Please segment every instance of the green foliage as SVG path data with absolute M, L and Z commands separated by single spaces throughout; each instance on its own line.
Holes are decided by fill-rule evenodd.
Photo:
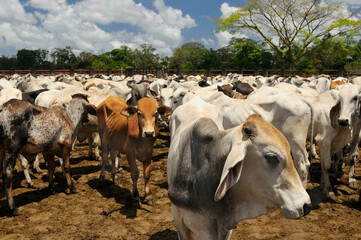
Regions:
M 178 48 L 173 51 L 173 55 L 170 59 L 170 68 L 192 69 L 199 69 L 204 67 L 204 62 L 205 64 L 207 54 L 209 54 L 207 49 L 205 48 L 203 44 L 196 42 L 190 42 L 182 45 L 181 48 Z

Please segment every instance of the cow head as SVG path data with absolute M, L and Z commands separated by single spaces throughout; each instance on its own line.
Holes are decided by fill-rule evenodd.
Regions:
M 160 100 L 161 104 L 162 104 L 170 108 L 173 108 L 174 102 L 174 98 L 173 96 L 174 92 L 174 88 L 162 88 L 160 91 Z
M 360 112 L 360 97 L 361 89 L 358 85 L 346 84 L 340 88 L 339 93 L 339 100 L 335 106 L 331 109 L 330 116 L 333 128 L 335 127 L 337 122 L 341 126 L 347 126 L 352 125 L 354 117 L 358 116 Z
M 218 84 L 217 88 L 219 92 L 222 92 L 229 97 L 231 97 L 232 99 L 233 95 L 233 87 L 229 84 L 224 84 L 226 85 L 220 86 Z
M 255 216 L 266 213 L 273 208 L 281 207 L 283 214 L 289 218 L 298 218 L 306 214 L 311 210 L 310 199 L 302 184 L 294 165 L 290 152 L 290 147 L 288 142 L 282 133 L 277 130 L 274 126 L 265 121 L 258 115 L 251 115 L 242 126 L 233 129 L 232 143 L 222 171 L 220 181 L 214 196 L 215 201 L 220 201 L 225 195 L 227 191 L 231 191 L 232 196 L 235 196 L 239 202 L 247 202 L 249 207 L 249 212 Z
M 170 115 L 173 111 L 168 107 L 162 105 L 158 107 L 156 100 L 157 99 L 146 97 L 139 100 L 137 106 L 129 106 L 125 108 L 121 111 L 121 114 L 127 117 L 131 117 L 136 114 L 138 114 L 136 118 L 139 126 L 139 132 L 141 135 L 141 137 L 149 138 L 156 137 L 159 133 L 157 126 L 157 120 L 159 114 L 166 115 Z

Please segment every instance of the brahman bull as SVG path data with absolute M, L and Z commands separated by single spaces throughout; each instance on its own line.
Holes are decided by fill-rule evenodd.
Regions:
M 105 166 L 108 161 L 109 146 L 111 149 L 111 156 L 112 168 L 111 172 L 113 183 L 115 176 L 115 158 L 118 153 L 125 153 L 127 158 L 131 173 L 131 177 L 133 182 L 133 199 L 135 203 L 139 204 L 139 196 L 137 184 L 139 173 L 136 163 L 136 158 L 143 163 L 143 171 L 145 182 L 145 202 L 151 202 L 150 189 L 150 181 L 151 161 L 154 143 L 159 132 L 157 126 L 158 114 L 171 114 L 172 110 L 168 107 L 164 106 L 157 107 L 156 100 L 152 98 L 146 97 L 139 100 L 137 106 L 128 106 L 124 99 L 111 96 L 98 106 L 96 110 L 98 119 L 98 125 L 102 149 L 102 162 L 100 178 L 100 182 L 105 181 Z
M 299 218 L 309 213 L 311 209 L 311 201 L 300 180 L 295 169 L 290 152 L 290 147 L 284 135 L 258 115 L 251 115 L 242 125 L 223 131 L 216 126 L 220 124 L 210 118 L 203 117 L 196 119 L 182 128 L 172 131 L 172 139 L 179 138 L 178 142 L 172 142 L 169 150 L 167 171 L 169 184 L 168 193 L 169 197 L 172 202 L 172 212 L 179 239 L 205 239 L 209 240 L 230 239 L 233 230 L 239 221 L 249 218 L 253 218 L 266 213 L 275 208 L 281 208 L 283 214 L 288 218 Z M 176 108 L 172 119 L 185 113 Z

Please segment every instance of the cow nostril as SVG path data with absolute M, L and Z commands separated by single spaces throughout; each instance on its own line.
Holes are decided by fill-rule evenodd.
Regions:
M 310 213 L 310 212 L 312 208 L 311 204 L 304 204 L 303 209 L 304 216 Z
M 349 124 L 349 123 L 348 119 L 339 119 L 338 121 L 341 126 L 348 126 Z
M 154 131 L 147 131 L 145 132 L 144 132 L 146 137 L 153 137 Z

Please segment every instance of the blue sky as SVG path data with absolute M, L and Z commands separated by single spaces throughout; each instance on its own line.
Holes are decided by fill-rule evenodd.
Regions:
M 203 43 L 208 48 L 217 49 L 226 45 L 232 36 L 228 32 L 214 33 L 216 24 L 211 21 L 232 11 L 237 6 L 243 6 L 247 4 L 247 0 L 103 0 L 1 0 L 0 9 L 0 54 L 7 56 L 14 56 L 19 49 L 42 49 L 63 48 L 69 45 L 77 55 L 84 50 L 97 54 L 106 52 L 125 44 L 134 49 L 145 43 L 151 44 L 161 56 L 171 55 L 173 50 L 186 42 L 195 41 Z M 348 6 L 361 6 L 360 0 L 347 0 Z M 242 33 L 238 36 L 251 37 L 246 33 Z M 342 0 L 326 0 L 330 2 Z

